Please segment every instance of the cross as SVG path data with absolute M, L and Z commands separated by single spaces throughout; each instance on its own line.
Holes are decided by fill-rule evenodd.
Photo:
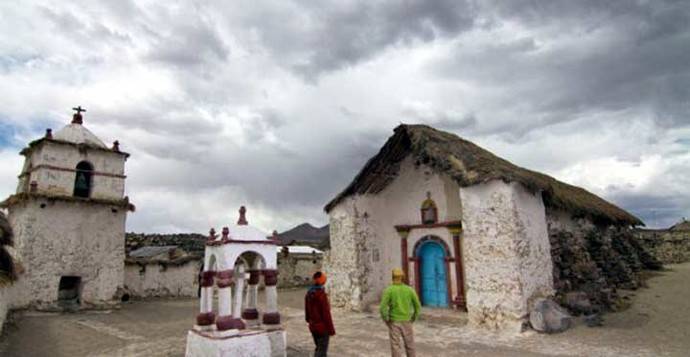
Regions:
M 86 112 L 86 109 L 84 109 L 80 106 L 79 106 L 75 108 L 71 108 L 74 110 L 79 114 L 82 112 Z

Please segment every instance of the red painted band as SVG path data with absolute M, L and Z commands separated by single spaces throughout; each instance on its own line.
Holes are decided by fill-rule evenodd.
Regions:
M 246 320 L 257 320 L 259 317 L 259 312 L 257 309 L 253 309 L 247 308 L 249 309 L 245 309 L 242 313 L 242 318 Z
M 233 280 L 231 279 L 218 279 L 216 285 L 217 283 L 218 288 L 228 288 L 232 286 L 233 284 Z
M 249 276 L 248 284 L 251 285 L 256 285 L 259 283 L 261 271 L 259 270 L 249 270 L 250 278 Z
M 216 326 L 218 330 L 223 331 L 233 329 L 244 329 L 247 327 L 242 320 L 238 318 L 234 318 L 230 315 L 226 316 L 220 316 L 216 321 Z
M 277 285 L 278 270 L 263 270 L 262 272 L 264 276 L 264 282 L 266 286 L 273 286 Z
M 280 324 L 280 315 L 277 311 L 273 313 L 265 313 L 263 314 L 262 323 L 267 325 L 271 325 Z
M 27 175 L 31 173 L 40 169 L 49 169 L 58 171 L 69 172 L 76 172 L 79 170 L 73 169 L 60 167 L 52 165 L 44 164 L 39 164 L 27 170 L 19 176 Z M 125 175 L 108 173 L 104 172 L 96 171 L 90 171 L 91 174 L 97 176 L 104 176 L 109 177 L 120 178 L 124 179 L 128 176 Z
M 212 311 L 208 313 L 201 313 L 196 316 L 196 319 L 197 325 L 203 326 L 207 326 L 212 325 L 215 321 L 215 315 Z
M 396 225 L 395 228 L 398 232 L 410 231 L 410 230 L 418 228 L 432 228 L 445 227 L 452 228 L 450 227 L 457 228 L 462 228 L 462 221 L 448 221 L 446 222 L 442 222 L 430 224 L 403 225 Z

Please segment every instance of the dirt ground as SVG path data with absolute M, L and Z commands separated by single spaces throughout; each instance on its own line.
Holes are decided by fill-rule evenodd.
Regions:
M 648 281 L 649 287 L 637 291 L 632 299 L 632 307 L 624 311 L 605 315 L 604 327 L 590 328 L 579 322 L 575 328 L 559 335 L 541 335 L 531 332 L 515 335 L 496 334 L 470 328 L 464 325 L 465 315 L 450 313 L 446 310 L 427 310 L 415 327 L 418 356 L 687 356 L 690 349 L 690 263 L 669 266 L 667 271 L 657 274 Z M 198 302 L 194 300 L 171 300 L 139 301 L 125 304 L 120 310 L 100 312 L 86 312 L 71 314 L 53 314 L 28 312 L 17 315 L 0 340 L 0 356 L 48 356 L 52 357 L 97 356 L 184 356 L 186 330 L 192 326 Z M 330 356 L 388 356 L 389 350 L 386 329 L 375 314 L 334 312 L 337 335 L 331 341 Z M 303 290 L 280 291 L 281 310 L 288 335 L 288 356 L 309 356 L 313 343 L 303 320 L 302 304 Z

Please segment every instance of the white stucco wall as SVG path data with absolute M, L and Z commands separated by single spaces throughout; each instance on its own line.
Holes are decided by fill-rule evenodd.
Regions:
M 45 142 L 37 148 L 27 158 L 22 172 L 26 171 L 30 164 L 35 169 L 26 180 L 26 176 L 21 179 L 16 192 L 25 192 L 28 188 L 28 182 L 36 181 L 38 193 L 69 196 L 73 195 L 76 173 L 72 171 L 63 171 L 39 166 L 46 165 L 74 170 L 79 162 L 86 161 L 91 163 L 95 172 L 117 175 L 124 175 L 125 156 L 117 153 L 99 150 L 86 150 L 80 151 L 70 145 Z M 116 200 L 122 199 L 124 192 L 125 178 L 94 174 L 92 178 L 91 198 Z
M 540 193 L 534 194 L 528 192 L 519 184 L 495 180 L 487 183 L 459 189 L 463 204 L 464 256 L 469 319 L 471 323 L 492 328 L 512 328 L 519 329 L 529 313 L 530 303 L 537 298 L 553 294 L 552 265 L 546 228 L 544 205 Z
M 460 220 L 462 210 L 457 184 L 448 177 L 437 175 L 424 165 L 415 165 L 413 160 L 409 157 L 402 161 L 399 174 L 392 183 L 377 195 L 354 195 L 344 200 L 329 212 L 331 248 L 325 258 L 324 268 L 330 276 L 329 293 L 335 306 L 357 309 L 362 309 L 379 301 L 382 291 L 391 281 L 390 273 L 392 269 L 402 267 L 401 254 L 401 239 L 395 229 L 395 225 L 409 224 L 421 224 L 420 210 L 422 202 L 427 198 L 427 192 L 431 192 L 431 197 L 437 205 L 439 221 Z M 408 239 L 408 255 L 412 256 L 414 245 L 418 239 L 428 234 L 434 234 L 445 240 L 451 251 L 453 246 L 447 228 L 438 228 L 428 231 L 412 230 Z M 451 265 L 450 274 L 453 280 L 450 288 L 455 296 L 455 281 L 454 270 Z M 414 280 L 414 266 L 410 263 L 410 274 Z
M 83 307 L 113 303 L 118 288 L 122 287 L 124 278 L 124 250 L 126 210 L 120 207 L 82 202 L 68 202 L 36 198 L 32 198 L 27 201 L 16 204 L 9 208 L 8 218 L 15 234 L 18 260 L 24 270 L 16 284 L 14 307 L 26 307 L 49 308 L 55 305 L 58 295 L 58 287 L 61 276 L 80 276 L 82 280 L 81 301 Z
M 156 263 L 148 264 L 141 266 L 137 264 L 127 263 L 125 266 L 125 274 L 124 283 L 132 297 L 144 298 L 153 297 L 197 297 L 198 291 L 198 276 L 202 261 L 201 259 L 189 261 L 181 265 L 164 265 Z

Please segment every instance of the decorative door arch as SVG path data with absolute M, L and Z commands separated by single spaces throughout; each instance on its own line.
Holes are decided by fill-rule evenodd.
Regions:
M 415 247 L 414 251 L 417 262 L 417 289 L 422 305 L 436 307 L 448 307 L 450 303 L 450 274 L 447 263 L 450 255 L 449 250 L 444 241 L 437 237 L 433 236 L 426 236 L 418 241 Z

